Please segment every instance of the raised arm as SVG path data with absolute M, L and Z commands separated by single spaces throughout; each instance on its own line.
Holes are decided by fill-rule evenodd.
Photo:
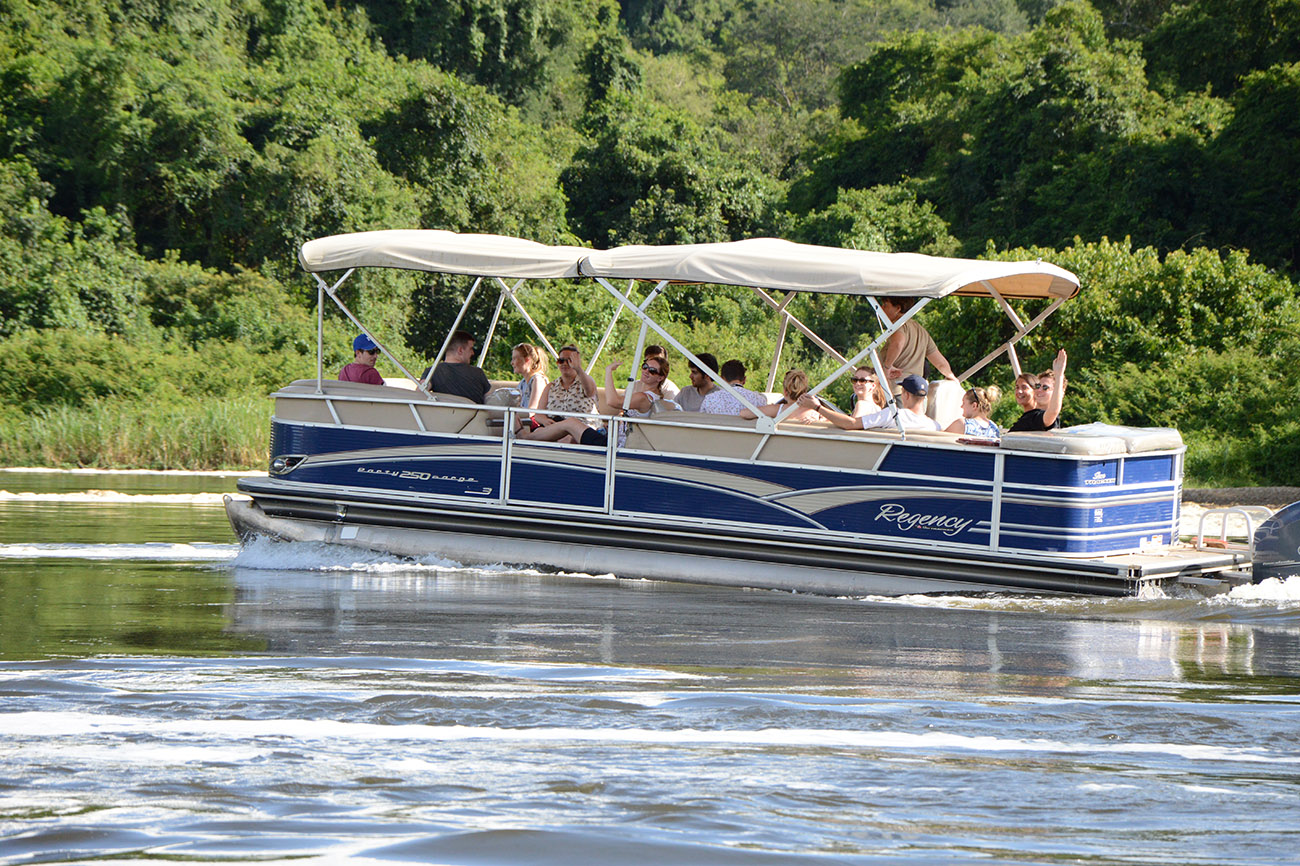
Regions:
M 583 365 L 580 353 L 575 352 L 575 362 L 574 366 L 578 379 L 582 384 L 584 394 L 589 397 L 594 397 L 598 389 L 597 383 L 591 375 L 587 373 Z
M 621 410 L 624 396 L 623 391 L 617 388 L 614 383 L 614 372 L 621 364 L 621 362 L 613 362 L 605 367 L 605 402 L 608 406 L 617 410 Z
M 608 365 L 605 370 L 605 403 L 611 408 L 617 411 L 622 411 L 625 393 L 614 386 L 614 370 L 621 366 L 621 362 L 615 362 Z M 647 392 L 633 390 L 627 407 L 638 412 L 648 412 L 651 402 L 651 398 Z
M 1045 427 L 1049 427 L 1057 421 L 1063 403 L 1063 399 L 1066 388 L 1066 380 L 1065 373 L 1067 362 L 1067 354 L 1065 350 L 1060 349 L 1052 365 L 1054 385 L 1048 405 L 1044 410 L 1043 422 Z

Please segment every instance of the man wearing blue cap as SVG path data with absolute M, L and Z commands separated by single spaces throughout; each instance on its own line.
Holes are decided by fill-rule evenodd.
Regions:
M 903 429 L 939 431 L 941 426 L 935 420 L 925 415 L 925 406 L 929 383 L 920 375 L 910 374 L 901 379 L 901 407 L 889 406 L 879 411 L 855 418 L 829 407 L 815 397 L 805 394 L 799 398 L 799 405 L 811 408 L 816 408 L 821 416 L 844 429 L 868 429 L 877 428 L 896 429 L 900 420 Z
M 359 382 L 376 385 L 384 385 L 383 379 L 375 366 L 380 353 L 378 347 L 370 337 L 364 333 L 357 336 L 353 341 L 354 355 L 354 361 L 341 369 L 338 377 L 340 381 Z

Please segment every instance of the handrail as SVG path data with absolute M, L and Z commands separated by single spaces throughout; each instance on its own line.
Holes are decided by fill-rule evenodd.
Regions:
M 1252 558 L 1254 553 L 1255 526 L 1253 518 L 1258 517 L 1265 521 L 1273 515 L 1273 511 L 1265 506 L 1231 506 L 1219 508 L 1207 509 L 1199 518 L 1195 547 L 1199 548 L 1216 547 L 1242 549 L 1248 550 Z M 1246 540 L 1245 544 L 1228 541 L 1228 518 L 1235 515 L 1242 517 L 1246 525 Z M 1220 530 L 1217 545 L 1207 543 L 1205 537 L 1205 526 L 1207 519 L 1213 516 L 1221 516 Z

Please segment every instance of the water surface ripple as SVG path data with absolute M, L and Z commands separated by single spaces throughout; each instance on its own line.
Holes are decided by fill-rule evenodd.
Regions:
M 296 545 L 237 550 L 205 496 L 224 489 L 208 478 L 90 505 L 81 498 L 9 496 L 0 513 L 0 864 L 171 861 L 498 864 L 743 864 L 920 863 L 1269 864 L 1295 862 L 1300 845 L 1300 586 L 1280 585 L 1261 597 L 1083 600 L 962 596 L 840 599 L 463 566 L 433 558 L 419 563 Z

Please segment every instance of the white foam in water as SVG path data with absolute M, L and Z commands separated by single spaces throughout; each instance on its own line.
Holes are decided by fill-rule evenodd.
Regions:
M 1290 602 L 1300 602 L 1300 576 L 1292 576 L 1283 581 L 1277 578 L 1269 578 L 1257 584 L 1250 584 L 1234 587 L 1226 597 L 1235 600 Z
M 145 504 L 198 505 L 208 506 L 224 504 L 224 496 L 230 495 L 234 498 L 248 499 L 244 495 L 216 493 L 167 494 L 131 494 L 109 490 L 91 490 L 76 492 L 56 493 L 12 492 L 0 489 L 0 502 L 34 503 L 41 502 L 106 504 L 125 504 L 130 505 Z
M 616 576 L 608 574 L 598 575 L 544 572 L 535 569 L 504 564 L 468 565 L 433 554 L 416 557 L 406 557 L 343 545 L 308 542 L 280 542 L 258 537 L 245 544 L 231 564 L 239 568 L 275 571 L 355 572 L 379 576 L 454 573 L 532 575 L 547 574 L 596 580 L 614 580 Z
M 362 572 L 372 574 L 461 571 L 466 568 L 461 563 L 433 555 L 416 558 L 404 558 L 385 553 L 340 545 L 306 542 L 276 542 L 259 537 L 247 543 L 233 560 L 233 566 L 247 569 L 334 572 Z
M 87 713 L 31 711 L 0 714 L 0 736 L 32 737 L 36 731 L 43 745 L 61 750 L 68 746 L 61 737 L 84 743 L 90 738 L 148 736 L 152 742 L 110 742 L 108 749 L 117 761 L 132 761 L 137 748 L 159 760 L 173 746 L 182 749 L 186 760 L 192 760 L 194 742 L 212 743 L 223 756 L 235 743 L 254 750 L 268 743 L 282 749 L 294 741 L 306 748 L 316 742 L 337 746 L 345 742 L 457 742 L 478 740 L 518 743 L 592 743 L 604 747 L 617 745 L 724 746 L 875 749 L 931 752 L 935 750 L 1077 754 L 1109 753 L 1174 755 L 1188 761 L 1299 764 L 1299 757 L 1267 749 L 1164 742 L 1100 743 L 963 735 L 940 732 L 923 733 L 802 728 L 767 728 L 747 730 L 546 727 L 512 728 L 482 726 L 360 723 L 321 719 L 279 720 L 271 732 L 262 719 L 196 719 L 170 720 Z M 169 737 L 181 738 L 174 746 L 160 742 Z
M 238 545 L 196 542 L 192 543 L 175 543 L 153 542 L 149 543 L 97 544 L 56 543 L 38 544 L 0 544 L 0 559 L 37 559 L 138 560 L 205 562 L 232 560 L 238 552 Z

